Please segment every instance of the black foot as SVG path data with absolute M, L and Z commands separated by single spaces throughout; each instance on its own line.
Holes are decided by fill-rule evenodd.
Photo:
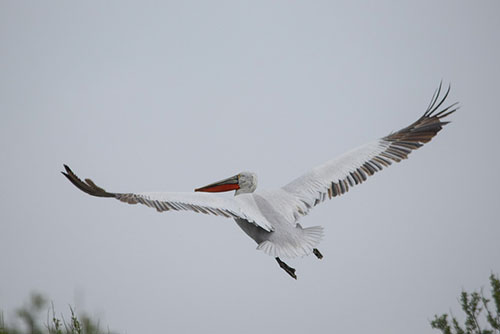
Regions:
M 293 268 L 289 266 L 278 257 L 274 258 L 276 259 L 280 267 L 284 270 L 292 277 L 295 279 L 297 279 L 297 277 L 295 273 L 296 270 Z
M 319 250 L 315 248 L 313 250 L 314 255 L 319 259 L 322 259 L 323 257 L 323 256 Z

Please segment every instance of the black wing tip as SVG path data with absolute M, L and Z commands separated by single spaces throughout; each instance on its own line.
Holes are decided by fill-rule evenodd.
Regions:
M 422 144 L 428 142 L 447 124 L 451 122 L 447 120 L 445 121 L 442 119 L 452 114 L 460 108 L 458 101 L 444 108 L 439 109 L 448 97 L 451 89 L 451 83 L 442 96 L 443 86 L 441 81 L 437 89 L 435 90 L 430 103 L 425 112 L 419 119 L 407 127 L 392 133 L 381 139 L 391 142 L 405 142 L 418 143 Z
M 440 111 L 436 113 L 436 112 L 446 100 L 451 90 L 451 83 L 448 84 L 448 87 L 442 98 L 440 98 L 442 89 L 443 82 L 442 79 L 438 87 L 435 91 L 431 99 L 431 101 L 423 116 L 425 118 L 429 118 L 436 117 L 440 119 L 450 115 L 454 112 L 459 109 L 458 102 L 452 104 Z M 446 112 L 453 107 L 457 107 L 449 112 Z
M 63 164 L 65 171 L 61 171 L 61 175 L 62 174 L 66 177 L 71 181 L 73 182 L 72 179 L 74 178 L 78 179 L 78 178 L 70 168 L 68 165 L 64 164 Z
M 69 175 L 65 172 L 62 172 L 61 170 L 61 174 L 63 174 L 67 179 L 71 181 L 71 179 Z
M 65 164 L 63 164 L 65 171 L 61 171 L 61 175 L 62 174 L 71 181 L 71 179 L 70 175 L 73 174 L 74 176 L 74 174 L 69 167 Z
M 90 195 L 98 197 L 116 197 L 116 193 L 110 193 L 99 187 L 93 182 L 89 179 L 85 179 L 85 182 L 80 179 L 66 164 L 63 164 L 64 168 L 65 168 L 66 172 L 61 172 L 69 181 L 79 189 L 84 192 Z
M 434 116 L 440 119 L 444 118 L 452 114 L 461 108 L 461 107 L 459 104 L 459 102 L 456 102 L 445 108 L 436 114 Z

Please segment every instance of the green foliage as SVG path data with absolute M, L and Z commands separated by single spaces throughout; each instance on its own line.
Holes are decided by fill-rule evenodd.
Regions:
M 33 293 L 30 298 L 30 302 L 16 311 L 17 318 L 22 324 L 21 328 L 14 325 L 9 325 L 5 324 L 3 315 L 0 311 L 0 334 L 19 334 L 23 333 L 36 334 L 103 334 L 105 333 L 110 334 L 109 330 L 104 332 L 99 327 L 99 323 L 93 320 L 88 316 L 84 314 L 76 315 L 74 310 L 70 305 L 70 318 L 67 322 L 62 315 L 58 317 L 55 312 L 54 306 L 48 307 L 47 299 L 38 293 Z M 46 313 L 46 324 L 40 323 L 40 314 Z
M 490 275 L 491 295 L 496 308 L 492 311 L 489 305 L 491 300 L 485 297 L 483 291 L 470 293 L 463 291 L 460 296 L 460 305 L 466 317 L 463 325 L 450 313 L 451 320 L 451 324 L 446 313 L 440 316 L 435 315 L 434 319 L 431 323 L 432 328 L 440 330 L 442 334 L 500 334 L 500 278 L 492 274 Z M 483 314 L 486 321 L 481 321 Z

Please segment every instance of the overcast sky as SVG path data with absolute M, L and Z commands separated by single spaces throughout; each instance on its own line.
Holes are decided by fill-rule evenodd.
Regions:
M 489 273 L 500 273 L 499 160 L 500 25 L 498 1 L 378 2 L 363 6 L 347 1 L 220 1 L 134 2 L 0 1 L 0 306 L 8 320 L 33 290 L 48 295 L 62 313 L 69 303 L 100 318 L 102 323 L 121 333 L 364 333 L 435 333 L 428 324 L 433 315 L 451 310 L 459 314 L 457 298 L 461 290 L 487 286 Z M 77 190 L 60 173 L 63 162 L 109 191 L 187 191 L 247 169 L 259 174 L 259 189 L 282 186 L 308 169 L 358 145 L 409 125 L 423 113 L 439 81 L 452 84 L 449 102 L 459 101 L 462 108 L 449 118 L 453 121 L 429 144 L 411 155 L 409 160 L 385 170 L 343 196 L 321 205 L 300 221 L 303 226 L 323 225 L 327 234 L 319 248 L 325 257 L 321 262 L 313 256 L 286 261 L 297 269 L 298 281 L 292 279 L 229 219 L 186 213 L 158 213 L 146 207 L 128 206 L 113 200 L 93 198 Z

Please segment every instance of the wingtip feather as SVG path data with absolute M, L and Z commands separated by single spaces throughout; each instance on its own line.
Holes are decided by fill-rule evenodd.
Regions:
M 65 168 L 66 172 L 61 172 L 69 181 L 79 189 L 84 192 L 90 195 L 98 197 L 116 197 L 116 194 L 110 193 L 99 187 L 89 179 L 85 179 L 85 182 L 80 179 L 66 164 L 63 164 L 64 168 Z

